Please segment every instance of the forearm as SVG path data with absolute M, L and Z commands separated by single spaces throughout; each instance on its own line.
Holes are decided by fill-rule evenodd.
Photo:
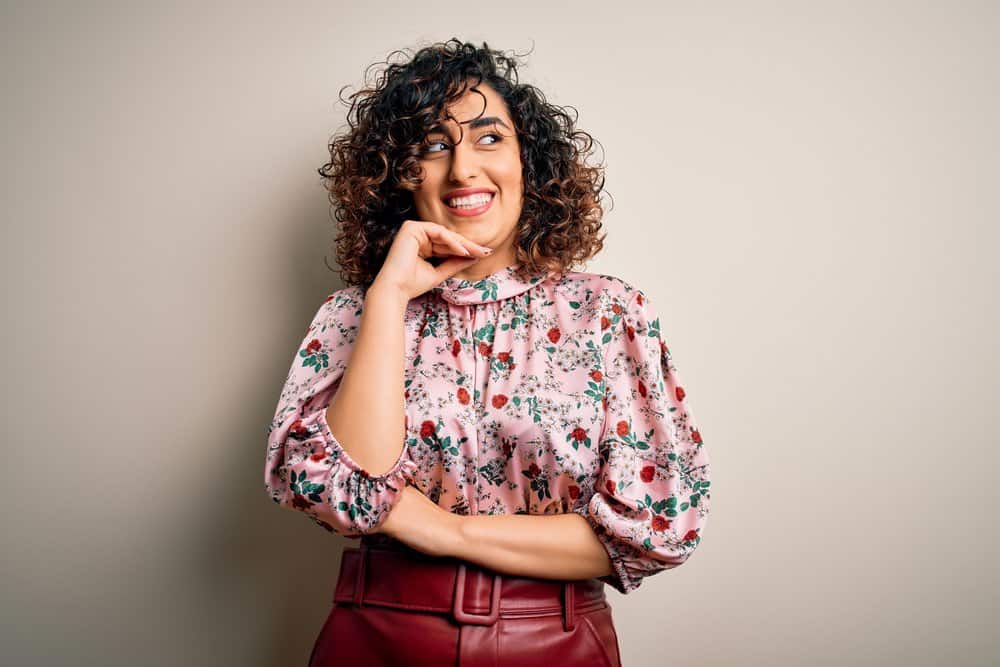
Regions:
M 405 441 L 404 385 L 404 321 L 407 299 L 395 291 L 382 290 L 374 286 L 367 290 L 358 336 L 353 345 L 348 365 L 325 416 L 331 431 L 352 459 L 373 476 L 387 472 L 401 455 Z
M 452 542 L 451 555 L 467 560 L 502 573 L 520 576 L 551 579 L 584 579 L 612 574 L 612 566 L 607 552 L 586 519 L 577 513 L 570 512 L 556 515 L 530 515 L 524 514 L 463 516 L 457 525 L 458 535 Z

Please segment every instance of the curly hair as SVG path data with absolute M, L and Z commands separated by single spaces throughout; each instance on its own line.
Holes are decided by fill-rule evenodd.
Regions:
M 518 133 L 524 190 L 522 212 L 517 224 L 515 250 L 521 276 L 537 272 L 565 273 L 603 249 L 601 193 L 604 187 L 603 167 L 585 163 L 595 141 L 587 132 L 574 128 L 576 120 L 564 108 L 548 103 L 539 88 L 518 82 L 516 56 L 508 57 L 503 52 L 454 39 L 421 48 L 407 61 L 387 65 L 371 85 L 360 90 L 339 101 L 348 106 L 348 131 L 329 142 L 330 160 L 319 169 L 340 231 L 334 241 L 341 278 L 349 285 L 370 286 L 381 268 L 396 233 L 406 219 L 414 217 L 413 193 L 422 183 L 421 152 L 429 132 L 449 104 L 461 98 L 471 82 L 489 84 L 505 102 Z

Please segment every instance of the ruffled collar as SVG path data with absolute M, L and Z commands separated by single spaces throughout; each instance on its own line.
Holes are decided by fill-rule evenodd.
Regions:
M 475 281 L 453 277 L 448 278 L 430 291 L 452 304 L 461 305 L 481 304 L 506 299 L 527 291 L 549 276 L 549 273 L 535 273 L 526 280 L 519 277 L 516 272 L 519 265 L 515 264 L 500 269 Z

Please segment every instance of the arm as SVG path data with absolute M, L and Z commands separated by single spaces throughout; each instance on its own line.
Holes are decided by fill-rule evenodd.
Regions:
M 457 557 L 503 573 L 528 577 L 558 579 L 583 579 L 608 575 L 613 571 L 608 553 L 585 518 L 576 513 L 549 515 L 455 515 L 435 504 L 414 487 L 406 486 L 400 500 L 378 530 L 430 555 Z
M 404 316 L 408 300 L 396 290 L 383 289 L 374 283 L 366 293 L 359 332 L 340 385 L 326 412 L 326 420 L 331 431 L 351 458 L 372 475 L 380 475 L 391 469 L 402 454 L 405 442 L 404 379 Z
M 527 577 L 561 579 L 586 579 L 610 574 L 613 570 L 607 552 L 586 519 L 575 512 L 551 515 L 533 515 L 523 514 L 462 516 L 453 555 L 500 572 Z
M 358 337 L 365 308 L 362 291 L 347 287 L 328 296 L 319 307 L 294 356 L 279 398 L 274 418 L 269 425 L 264 475 L 265 489 L 272 500 L 280 506 L 302 512 L 326 529 L 348 537 L 355 537 L 373 531 L 387 515 L 399 497 L 400 491 L 412 478 L 417 465 L 403 452 L 394 466 L 380 475 L 373 475 L 352 458 L 330 431 L 325 421 L 327 409 L 337 392 L 352 352 L 353 343 Z

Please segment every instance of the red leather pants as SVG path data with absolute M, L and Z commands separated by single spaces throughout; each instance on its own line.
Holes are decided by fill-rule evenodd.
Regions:
M 488 667 L 516 666 L 521 667 L 621 667 L 618 640 L 603 582 L 596 580 L 549 580 L 502 575 L 461 559 L 430 557 L 382 534 L 363 536 L 360 548 L 344 548 L 331 611 L 314 644 L 308 667 Z

